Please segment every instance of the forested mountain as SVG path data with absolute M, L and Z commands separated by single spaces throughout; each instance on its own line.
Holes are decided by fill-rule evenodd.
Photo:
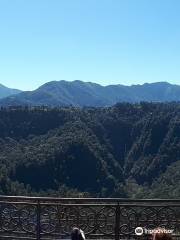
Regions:
M 155 83 L 149 84 L 126 86 L 122 85 L 116 85 L 102 86 L 98 84 L 89 82 L 83 82 L 78 80 L 71 82 L 66 81 L 62 80 L 63 81 L 53 81 L 45 84 L 33 91 L 23 92 L 17 95 L 8 97 L 1 100 L 0 103 L 1 106 L 18 105 L 41 106 L 39 105 L 54 106 L 97 106 L 95 107 L 104 106 L 111 106 L 119 102 L 128 102 L 133 103 L 142 101 L 155 102 L 161 102 L 180 101 L 180 86 L 171 84 L 164 82 Z
M 96 108 L 92 107 L 81 108 L 73 107 L 52 108 L 43 107 L 37 107 L 1 108 L 0 113 L 0 194 L 29 194 L 69 196 L 85 195 L 107 197 L 160 197 L 167 198 L 180 197 L 180 104 L 174 103 L 165 104 L 159 103 L 124 104 L 122 103 L 109 107 Z
M 21 92 L 20 90 L 14 89 L 9 88 L 4 86 L 5 85 L 0 84 L 0 99 L 7 97 L 11 95 L 17 94 Z

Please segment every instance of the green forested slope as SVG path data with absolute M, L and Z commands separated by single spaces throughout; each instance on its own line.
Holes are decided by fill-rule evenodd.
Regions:
M 0 193 L 9 195 L 14 194 L 76 196 L 129 197 L 142 197 L 146 198 L 151 197 L 180 197 L 180 104 L 176 103 L 162 104 L 140 103 L 142 104 L 118 104 L 112 107 L 106 108 L 72 108 L 74 107 L 48 109 L 44 107 L 38 108 L 12 108 L 10 109 L 2 108 L 0 113 Z

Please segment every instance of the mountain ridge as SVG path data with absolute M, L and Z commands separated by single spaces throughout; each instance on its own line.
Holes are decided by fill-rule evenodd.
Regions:
M 7 87 L 0 83 L 0 99 L 13 95 L 23 92 L 21 90 Z
M 71 82 L 63 80 L 58 81 L 54 81 L 48 82 L 39 87 L 35 90 L 31 91 L 25 91 L 15 95 L 4 98 L 0 100 L 0 106 L 17 105 L 45 105 L 54 107 L 55 106 L 67 106 L 71 105 L 80 107 L 87 106 L 96 106 L 94 107 L 110 106 L 115 104 L 119 102 L 128 102 L 132 103 L 144 101 L 151 102 L 163 102 L 180 101 L 180 86 L 166 82 L 147 83 L 135 85 L 128 86 L 120 84 L 103 86 L 99 84 L 90 82 L 84 82 L 80 80 L 75 80 Z

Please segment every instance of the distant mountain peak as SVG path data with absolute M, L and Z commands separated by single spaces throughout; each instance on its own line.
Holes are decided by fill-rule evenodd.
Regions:
M 145 83 L 141 85 L 172 85 L 168 82 L 164 81 L 160 82 L 150 83 Z
M 60 106 L 66 106 L 70 105 L 77 106 L 97 106 L 95 107 L 104 106 L 110 106 L 115 104 L 119 102 L 128 102 L 133 103 L 142 101 L 153 102 L 161 102 L 180 101 L 180 86 L 171 84 L 167 82 L 147 83 L 140 85 L 125 86 L 120 84 L 114 85 L 103 86 L 99 84 L 91 82 L 86 82 L 79 80 L 70 81 L 60 80 L 54 80 L 44 84 L 37 89 L 33 91 L 29 91 L 20 93 L 11 97 L 6 97 L 0 101 L 0 105 L 37 105 Z

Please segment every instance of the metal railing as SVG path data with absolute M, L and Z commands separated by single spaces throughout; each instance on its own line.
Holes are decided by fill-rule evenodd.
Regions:
M 28 239 L 46 240 L 55 239 L 65 239 L 69 238 L 72 227 L 80 227 L 85 233 L 87 239 L 113 239 L 117 240 L 122 239 L 135 239 L 144 237 L 148 237 L 148 235 L 137 236 L 134 230 L 138 227 L 149 229 L 160 227 L 173 230 L 173 233 L 176 238 L 180 237 L 180 200 L 163 200 L 159 199 L 147 200 L 113 199 L 85 198 L 86 199 L 61 198 L 12 197 L 0 196 L 0 239 Z

